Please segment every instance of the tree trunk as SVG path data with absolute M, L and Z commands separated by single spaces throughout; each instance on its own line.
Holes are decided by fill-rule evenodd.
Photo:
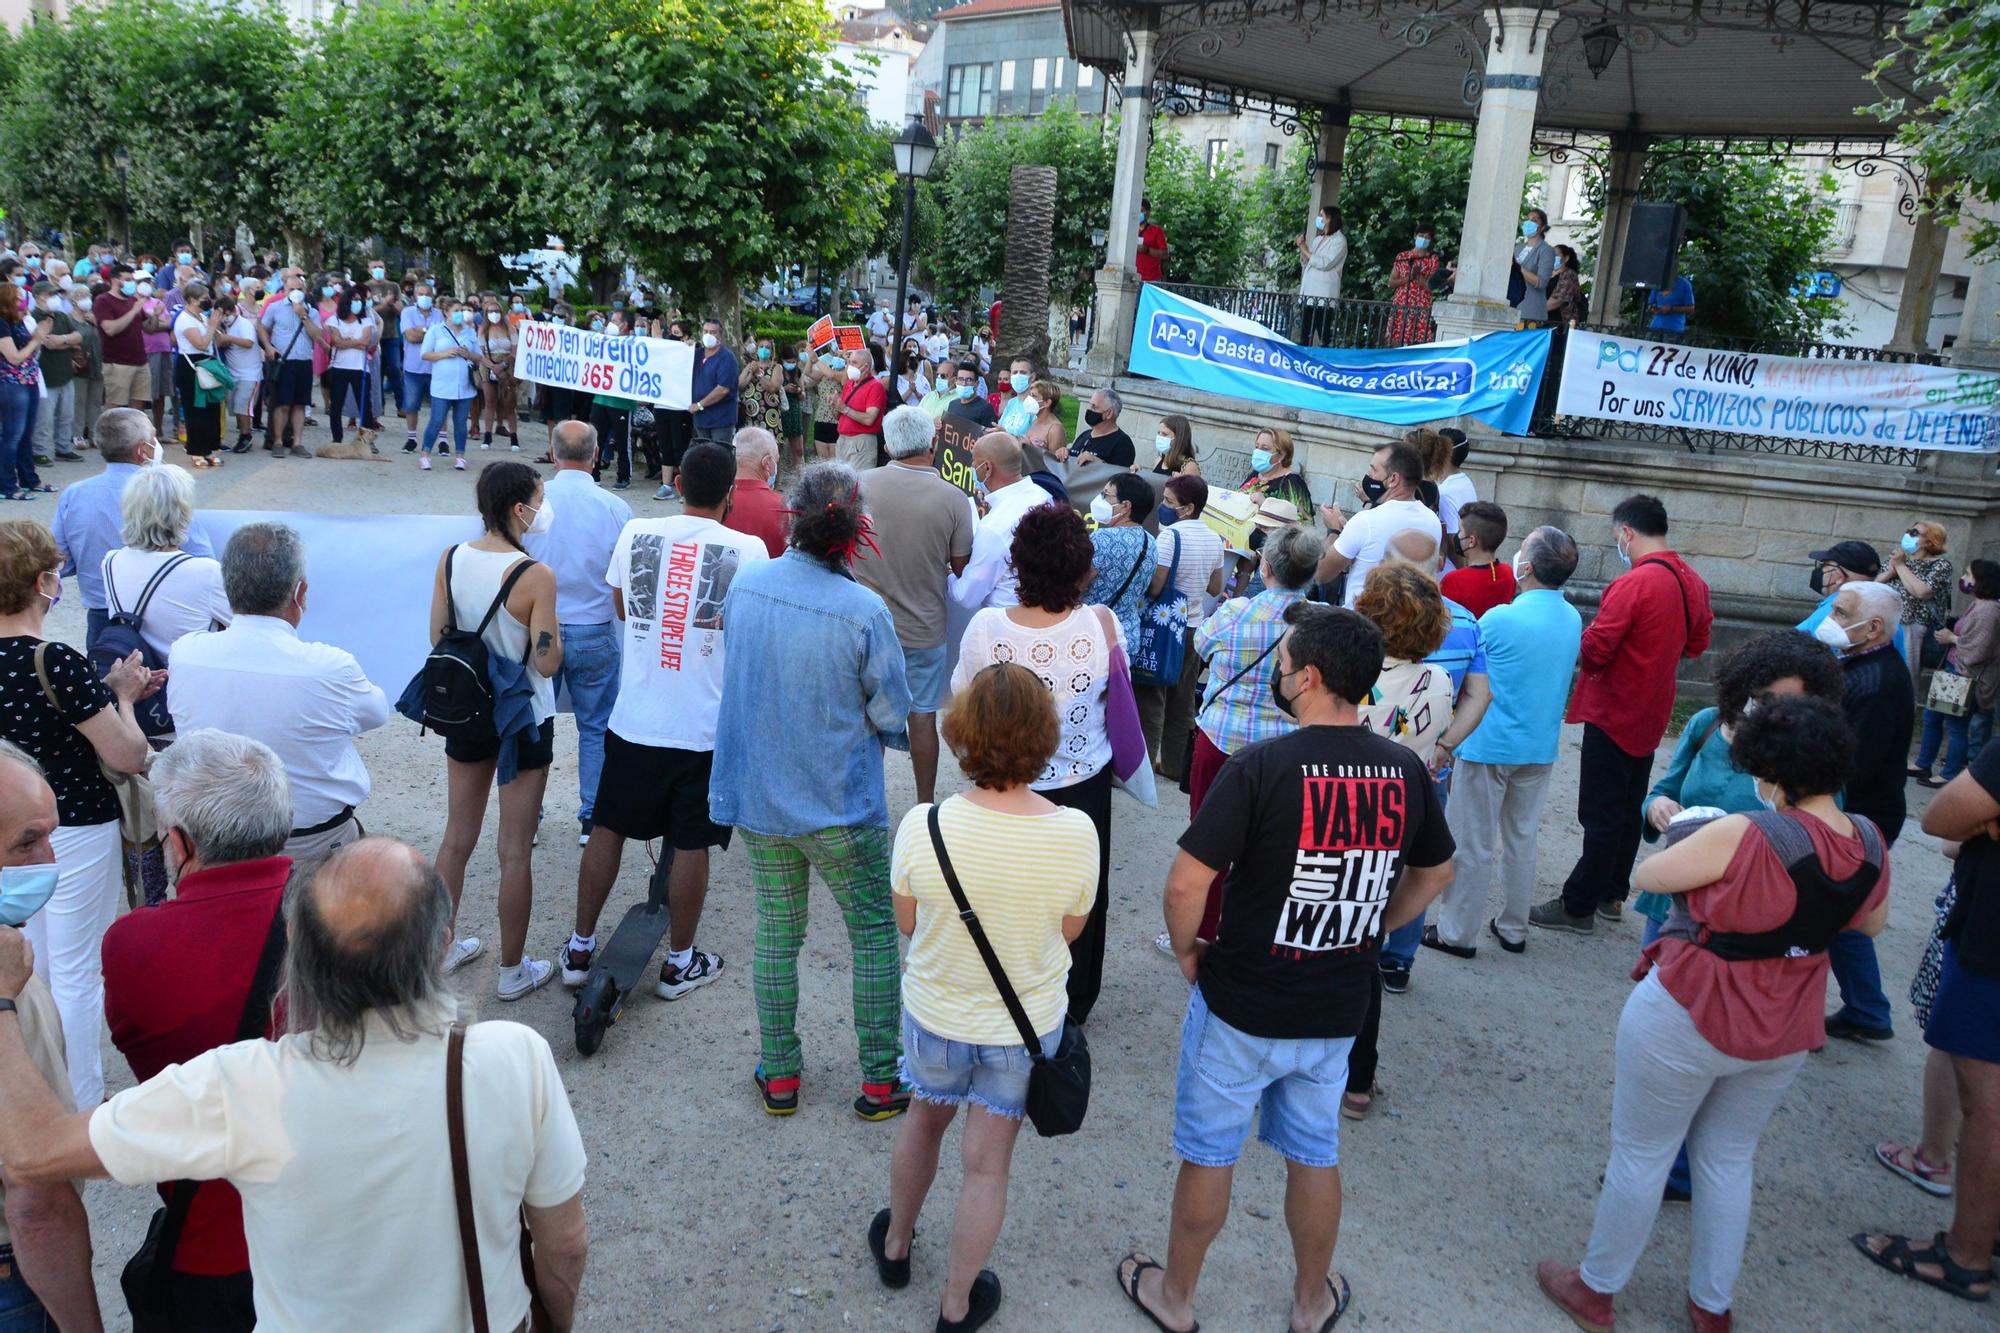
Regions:
M 715 319 L 722 324 L 724 346 L 740 351 L 742 329 L 739 285 L 735 274 L 719 263 L 712 261 L 708 269 L 702 307 L 698 312 L 683 309 L 689 318 Z
M 455 292 L 462 297 L 468 297 L 487 289 L 487 265 L 485 257 L 481 254 L 461 249 L 453 249 L 451 253 L 452 275 Z
M 1012 167 L 1004 265 L 1001 327 L 995 331 L 995 368 L 1024 357 L 1032 364 L 1037 379 L 1048 375 L 1050 284 L 1053 215 L 1058 181 L 1055 167 L 1023 164 Z
M 288 225 L 283 229 L 286 245 L 286 266 L 300 268 L 310 273 L 319 271 L 323 262 L 323 239 L 318 233 L 302 231 Z

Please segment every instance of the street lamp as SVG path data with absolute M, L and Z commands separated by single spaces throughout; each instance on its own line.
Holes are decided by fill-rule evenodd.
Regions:
M 114 165 L 119 175 L 121 190 L 121 210 L 124 236 L 123 238 L 127 260 L 131 255 L 131 239 L 129 193 L 129 180 L 130 156 L 128 150 L 121 144 L 114 150 L 113 159 Z
M 903 335 L 902 324 L 907 290 L 916 182 L 927 177 L 938 152 L 934 138 L 920 118 L 913 116 L 905 127 L 892 141 L 896 170 L 904 185 L 901 247 L 898 269 L 897 297 L 893 317 L 893 337 L 891 345 L 889 391 L 892 401 L 901 402 L 896 382 L 902 358 Z

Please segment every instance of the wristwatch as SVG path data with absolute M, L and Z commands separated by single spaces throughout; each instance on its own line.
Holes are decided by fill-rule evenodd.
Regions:
M 14 1000 L 9 998 L 0 997 L 0 1012 L 16 1012 L 18 1015 L 17 1006 Z

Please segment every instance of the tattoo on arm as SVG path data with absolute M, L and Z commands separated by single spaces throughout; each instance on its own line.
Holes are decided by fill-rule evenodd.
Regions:
M 535 650 L 535 657 L 540 657 L 548 654 L 553 644 L 553 637 L 549 631 L 543 631 L 539 634 Z

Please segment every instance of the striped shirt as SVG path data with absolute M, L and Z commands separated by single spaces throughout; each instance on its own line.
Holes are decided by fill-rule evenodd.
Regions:
M 1443 598 L 1451 619 L 1451 626 L 1439 648 L 1423 660 L 1441 667 L 1449 674 L 1453 699 L 1462 691 L 1466 674 L 1488 674 L 1487 660 L 1478 620 L 1469 610 L 1448 598 Z
M 1070 953 L 1061 931 L 1062 917 L 1088 915 L 1097 897 L 1099 847 L 1095 826 L 1082 811 L 1064 808 L 1033 816 L 996 812 L 954 795 L 939 805 L 940 830 L 959 882 L 1037 1034 L 1057 1029 L 1066 1008 Z M 902 984 L 903 1007 L 922 1028 L 944 1039 L 982 1045 L 1019 1046 L 1022 1039 L 958 913 L 937 861 L 928 830 L 929 805 L 918 804 L 907 813 L 897 831 L 891 861 L 891 891 L 915 900 L 919 908 Z
M 1268 588 L 1253 597 L 1231 599 L 1223 604 L 1195 630 L 1194 651 L 1208 663 L 1208 681 L 1196 724 L 1223 755 L 1230 755 L 1255 742 L 1286 734 L 1298 725 L 1277 710 L 1269 685 L 1276 666 L 1275 645 L 1286 629 L 1285 609 L 1304 598 L 1304 591 Z

